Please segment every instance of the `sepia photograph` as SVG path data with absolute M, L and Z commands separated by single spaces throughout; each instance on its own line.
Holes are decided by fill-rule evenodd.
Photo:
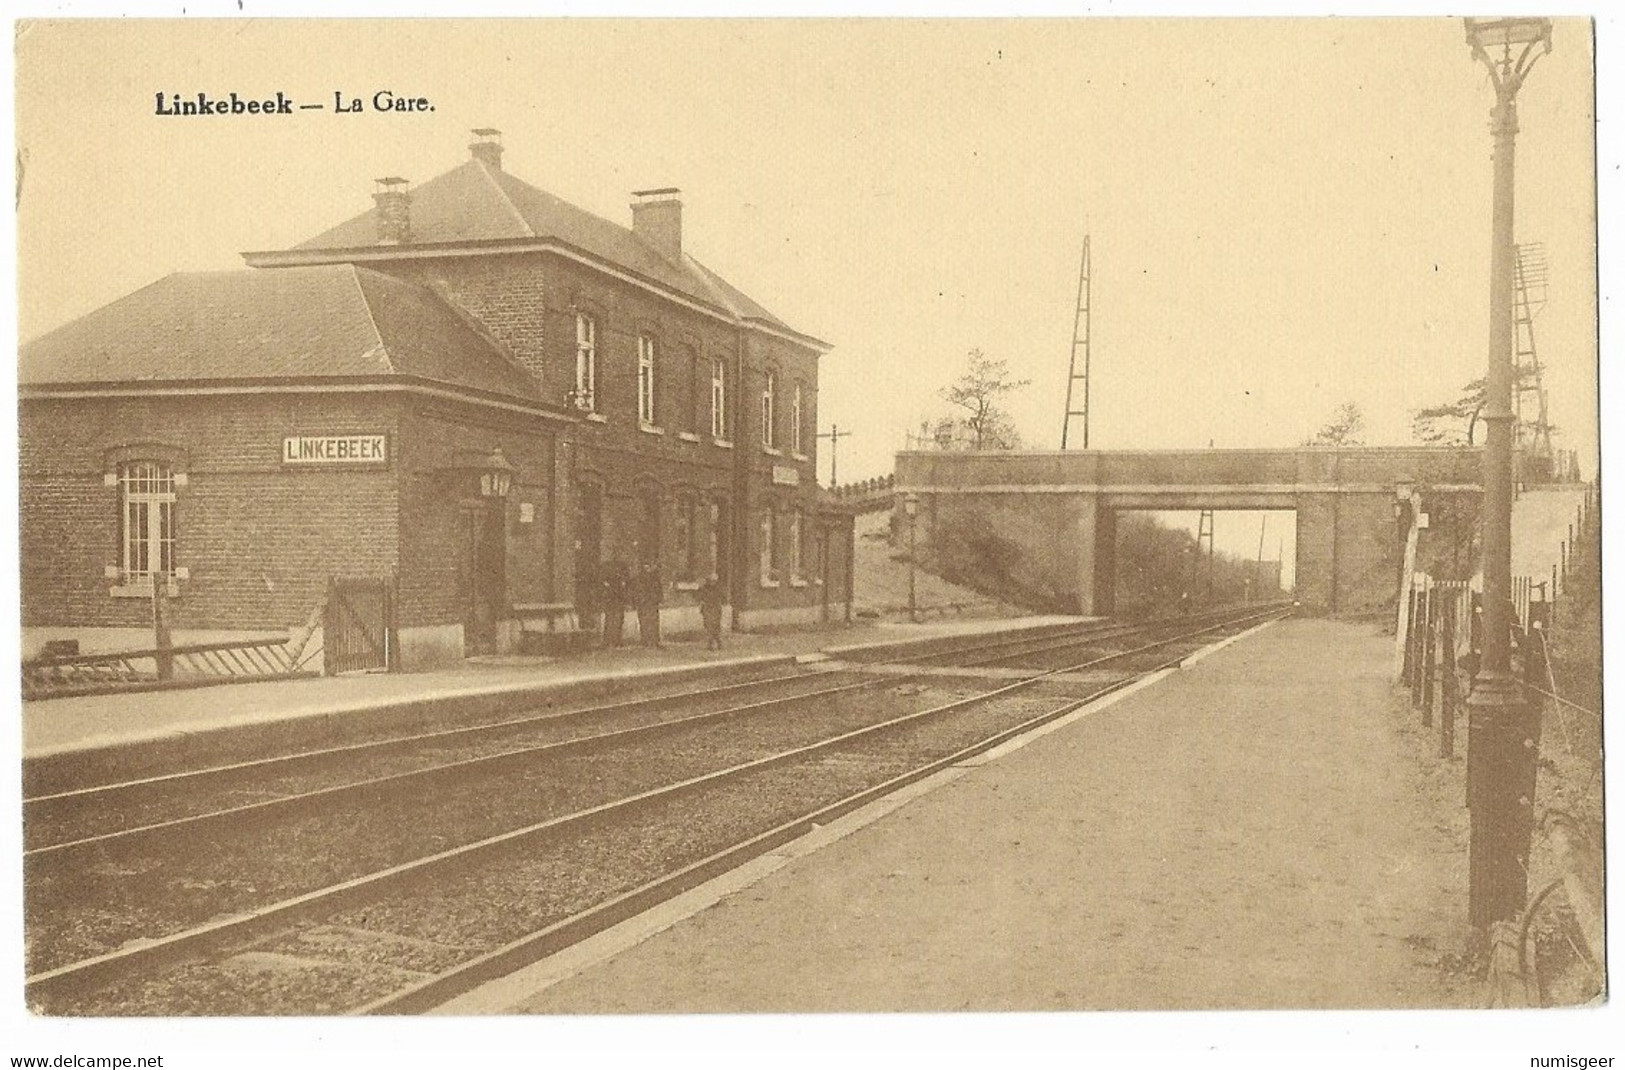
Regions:
M 520 1063 L 682 1064 L 1156 1061 L 1188 1065 L 1611 1067 L 1605 872 L 1603 473 L 1609 186 L 1619 181 L 1605 88 L 1614 24 L 1579 13 L 935 12 L 752 13 L 350 12 L 438 17 L 268 18 L 241 3 L 138 20 L 47 10 L 14 21 L 15 261 L 15 646 L 19 667 L 10 1066 L 446 1066 L 480 1053 Z

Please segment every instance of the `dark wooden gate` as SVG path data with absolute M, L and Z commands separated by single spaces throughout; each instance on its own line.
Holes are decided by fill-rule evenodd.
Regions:
M 392 670 L 396 667 L 393 628 L 394 599 L 391 580 L 379 578 L 333 578 L 329 582 L 324 622 L 324 667 L 327 674 L 361 670 Z

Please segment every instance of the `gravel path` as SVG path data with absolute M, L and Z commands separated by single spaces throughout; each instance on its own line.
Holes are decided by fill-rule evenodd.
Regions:
M 1412 740 L 1395 728 L 1386 674 L 1392 643 L 1369 626 L 1291 620 L 1274 626 L 1147 690 L 963 777 L 627 952 L 525 1000 L 518 1009 L 539 1012 L 799 1011 L 1437 1007 L 1472 1005 L 1473 986 L 1440 964 L 1465 938 L 1465 865 L 1448 799 L 1429 782 Z

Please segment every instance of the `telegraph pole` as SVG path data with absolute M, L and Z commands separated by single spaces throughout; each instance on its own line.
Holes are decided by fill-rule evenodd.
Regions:
M 1551 48 L 1552 21 L 1544 18 L 1464 19 L 1472 55 L 1488 69 L 1497 101 L 1491 112 L 1493 158 L 1492 230 L 1482 523 L 1483 624 L 1482 657 L 1469 699 L 1468 803 L 1470 812 L 1469 909 L 1471 924 L 1483 929 L 1521 915 L 1527 902 L 1527 862 L 1532 829 L 1539 713 L 1526 702 L 1511 667 L 1512 617 L 1510 539 L 1513 480 L 1513 452 L 1514 154 L 1517 129 L 1516 95 L 1537 59 Z
M 822 433 L 815 436 L 819 440 L 826 439 L 830 440 L 831 477 L 829 486 L 833 490 L 837 485 L 837 459 L 839 439 L 850 436 L 852 432 L 840 432 L 837 424 L 833 424 L 830 432 Z

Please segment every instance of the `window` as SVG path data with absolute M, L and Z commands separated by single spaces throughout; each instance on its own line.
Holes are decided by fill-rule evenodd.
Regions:
M 761 440 L 764 447 L 770 449 L 775 447 L 774 414 L 774 397 L 776 389 L 776 375 L 772 372 L 767 372 L 761 399 Z
M 702 365 L 699 351 L 688 345 L 685 365 L 688 384 L 688 402 L 686 416 L 686 430 L 692 433 L 697 433 L 703 424 L 701 409 L 703 395 L 702 386 Z
M 770 506 L 762 512 L 760 526 L 759 558 L 760 580 L 764 586 L 776 586 L 777 557 L 776 552 L 776 517 Z
M 124 464 L 120 470 L 122 541 L 122 566 L 127 584 L 150 584 L 155 573 L 173 574 L 175 567 L 175 480 L 171 467 L 156 462 L 138 461 Z
M 576 317 L 576 361 L 574 389 L 571 402 L 577 409 L 588 412 L 596 411 L 596 324 L 594 318 L 579 312 Z
M 721 539 L 724 522 L 724 511 L 721 502 L 713 501 L 708 505 L 707 560 L 709 573 L 723 576 L 722 557 L 720 553 Z
M 728 439 L 726 377 L 727 369 L 725 361 L 720 358 L 713 358 L 711 365 L 711 431 L 713 438 L 724 440 Z
M 702 524 L 704 514 L 696 497 L 691 494 L 684 494 L 676 500 L 676 546 L 679 557 L 679 578 L 684 581 L 695 581 L 704 578 L 706 540 Z
M 655 340 L 646 335 L 640 335 L 638 341 L 638 411 L 640 423 L 652 426 L 656 424 L 655 389 L 655 369 L 656 349 Z
M 803 565 L 803 512 L 798 509 L 790 514 L 789 547 L 789 570 L 792 581 L 801 581 Z
M 803 453 L 803 430 L 802 426 L 803 412 L 803 393 L 802 386 L 799 382 L 794 385 L 791 418 L 791 447 L 793 452 L 798 455 Z

